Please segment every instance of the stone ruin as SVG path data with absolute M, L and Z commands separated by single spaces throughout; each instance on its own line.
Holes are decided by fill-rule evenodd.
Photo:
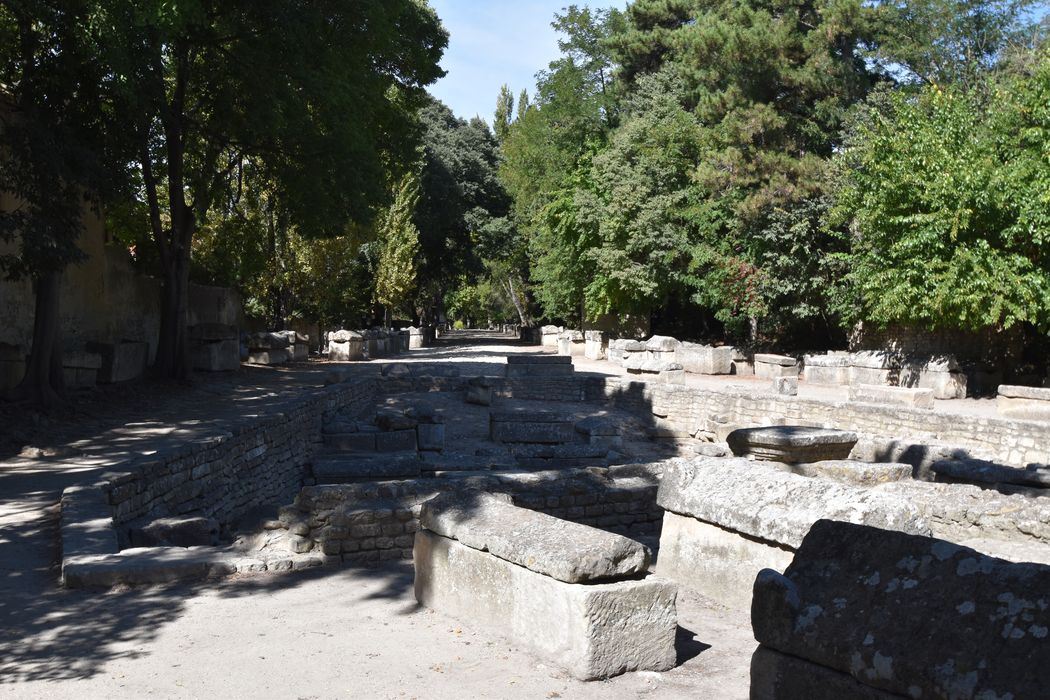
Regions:
M 246 425 L 199 452 L 189 451 L 135 472 L 107 476 L 99 485 L 67 490 L 63 500 L 63 578 L 67 586 L 105 585 L 413 559 L 419 603 L 488 627 L 585 680 L 675 665 L 676 588 L 691 588 L 731 608 L 750 610 L 758 647 L 751 666 L 752 698 L 1030 697 L 1046 685 L 1044 665 L 1017 661 L 1039 657 L 1047 627 L 1045 593 L 1050 561 L 1050 478 L 1040 464 L 1023 465 L 1050 437 L 1050 427 L 1023 422 L 957 422 L 937 430 L 955 446 L 902 438 L 899 426 L 935 419 L 918 405 L 889 410 L 867 402 L 835 404 L 695 389 L 642 372 L 605 378 L 576 372 L 571 353 L 512 356 L 494 375 L 464 376 L 449 366 L 390 363 L 374 374 L 335 370 L 324 388 L 261 429 Z M 736 369 L 735 351 L 656 338 L 646 343 L 610 341 L 605 349 L 610 361 L 675 364 L 725 373 Z M 236 513 L 278 497 L 286 504 L 255 533 L 231 533 Z M 379 335 L 344 331 L 329 336 L 329 347 L 358 342 L 363 354 L 383 351 Z M 754 426 L 787 405 L 798 424 Z M 797 371 L 797 365 L 754 357 L 761 372 Z M 1005 458 L 981 450 L 985 440 L 1003 441 Z M 1025 394 L 1007 389 L 1003 398 L 1040 401 Z M 659 545 L 654 566 L 647 547 Z

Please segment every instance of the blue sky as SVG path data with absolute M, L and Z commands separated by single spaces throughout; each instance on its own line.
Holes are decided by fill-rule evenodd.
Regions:
M 535 74 L 558 56 L 557 36 L 550 25 L 555 13 L 570 4 L 600 7 L 625 7 L 626 1 L 588 0 L 429 0 L 450 34 L 449 44 L 441 64 L 448 74 L 429 88 L 430 92 L 450 107 L 457 116 L 468 119 L 478 114 L 491 124 L 496 98 L 501 85 L 507 83 L 516 96 L 524 88 L 533 94 L 535 86 Z

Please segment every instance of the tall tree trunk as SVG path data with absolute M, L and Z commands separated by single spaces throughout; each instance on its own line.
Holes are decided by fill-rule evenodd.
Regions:
M 520 298 L 514 287 L 514 280 L 513 275 L 508 275 L 507 282 L 507 288 L 511 300 L 519 316 L 522 327 L 528 327 L 530 322 Z
M 9 397 L 14 400 L 25 400 L 44 407 L 52 406 L 60 400 L 64 392 L 64 384 L 62 370 L 62 350 L 59 313 L 60 308 L 61 272 L 51 272 L 40 276 L 35 282 L 35 309 L 32 345 L 25 375 L 19 385 L 12 390 Z
M 187 321 L 189 273 L 189 252 L 188 247 L 174 250 L 169 264 L 165 265 L 162 293 L 162 299 L 160 333 L 155 365 L 155 369 L 160 378 L 189 379 L 190 373 Z

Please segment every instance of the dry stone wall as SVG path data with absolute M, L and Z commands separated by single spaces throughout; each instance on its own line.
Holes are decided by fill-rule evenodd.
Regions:
M 316 389 L 282 403 L 280 410 L 262 417 L 246 417 L 213 436 L 161 454 L 153 461 L 132 465 L 127 470 L 104 474 L 101 485 L 108 495 L 118 533 L 126 537 L 127 524 L 138 519 L 182 515 L 190 513 L 201 514 L 226 523 L 257 505 L 291 500 L 301 486 L 305 469 L 316 447 L 320 446 L 322 421 L 325 413 L 358 409 L 363 412 L 375 406 L 376 380 L 368 379 Z

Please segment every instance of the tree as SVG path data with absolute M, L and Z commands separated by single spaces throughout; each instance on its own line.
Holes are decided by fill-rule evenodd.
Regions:
M 983 99 L 984 90 L 928 87 L 916 94 L 904 92 L 877 95 L 860 114 L 838 159 L 840 183 L 831 223 L 847 223 L 851 232 L 846 293 L 840 296 L 845 321 L 864 320 L 881 325 L 896 322 L 975 330 L 984 326 L 1008 327 L 1028 322 L 1044 330 L 1050 328 L 1050 177 L 1046 155 L 1050 150 L 1050 55 L 1044 51 L 1041 67 L 1031 75 L 1006 76 L 987 88 L 993 99 Z
M 493 127 L 497 141 L 502 143 L 506 137 L 513 119 L 514 111 L 514 99 L 513 95 L 505 83 L 501 88 L 498 96 L 494 116 Z
M 161 376 L 183 377 L 189 372 L 186 330 L 186 309 L 192 241 L 248 156 L 258 161 L 274 184 L 275 195 L 288 219 L 313 236 L 341 233 L 348 221 L 369 222 L 374 207 L 385 200 L 386 165 L 410 162 L 414 145 L 412 112 L 424 85 L 442 75 L 437 62 L 448 39 L 431 9 L 413 0 L 348 5 L 329 1 L 304 4 L 275 0 L 227 2 L 108 0 L 100 3 L 94 20 L 107 70 L 102 86 L 125 133 L 126 148 L 137 162 L 150 229 L 157 248 L 163 283 L 161 330 L 156 363 Z
M 409 173 L 398 184 L 394 201 L 377 222 L 377 230 L 382 247 L 376 272 L 375 301 L 384 306 L 387 326 L 389 326 L 390 310 L 400 308 L 409 299 L 416 283 L 416 259 L 419 249 L 419 232 L 413 220 L 419 196 L 419 176 L 415 173 Z
M 24 0 L 17 2 L 0 2 L 0 151 L 3 161 L 0 170 L 0 197 L 10 197 L 9 205 L 0 210 L 0 241 L 17 242 L 14 254 L 0 254 L 0 270 L 12 279 L 29 278 L 33 282 L 35 297 L 33 340 L 25 377 L 11 396 L 47 406 L 63 392 L 59 308 L 62 271 L 83 257 L 76 243 L 83 230 L 83 220 L 98 203 L 99 197 L 112 191 L 119 179 L 101 167 L 105 149 L 106 119 L 93 94 L 102 76 L 86 31 L 90 16 L 91 3 Z

